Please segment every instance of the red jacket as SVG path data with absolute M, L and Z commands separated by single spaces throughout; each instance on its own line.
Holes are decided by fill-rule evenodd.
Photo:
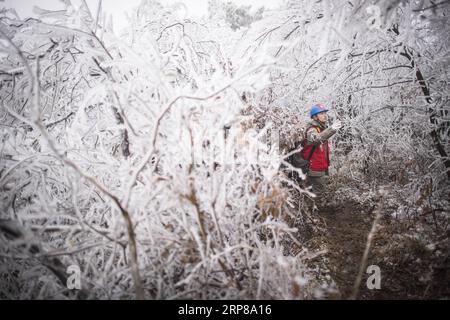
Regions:
M 328 140 L 321 143 L 321 144 L 317 145 L 311 157 L 310 162 L 310 170 L 317 171 L 327 171 L 329 166 L 329 153 L 330 153 Z M 305 144 L 302 150 L 302 154 L 304 159 L 308 159 L 311 151 L 314 145 L 306 143 Z M 320 133 L 321 129 L 317 126 L 311 126 Z

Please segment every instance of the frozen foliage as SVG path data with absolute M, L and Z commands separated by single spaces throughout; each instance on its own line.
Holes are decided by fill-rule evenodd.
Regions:
M 175 7 L 167 8 L 155 2 L 143 2 L 133 15 L 129 33 L 120 38 L 98 24 L 86 7 L 74 8 L 69 3 L 66 11 L 55 14 L 43 13 L 42 21 L 32 20 L 18 21 L 6 11 L 2 21 L 2 49 L 8 55 L 2 58 L 2 137 L 1 200 L 2 208 L 1 297 L 6 298 L 59 298 L 75 294 L 65 288 L 67 280 L 66 266 L 75 265 L 80 267 L 83 290 L 78 292 L 77 298 L 280 298 L 307 297 L 312 291 L 293 291 L 293 287 L 313 287 L 300 257 L 283 258 L 280 241 L 293 231 L 280 218 L 285 209 L 285 193 L 281 187 L 278 155 L 268 143 L 268 127 L 257 132 L 249 127 L 241 92 L 253 94 L 268 85 L 268 69 L 276 63 L 264 50 L 232 66 L 219 42 L 209 38 L 208 27 L 188 20 L 180 21 Z M 10 232 L 12 222 L 21 232 Z
M 449 6 L 444 3 L 405 1 L 400 2 L 380 1 L 374 6 L 359 1 L 325 1 L 314 3 L 303 1 L 289 3 L 285 11 L 280 11 L 255 24 L 240 43 L 244 50 L 257 52 L 266 45 L 281 40 L 285 41 L 271 53 L 276 57 L 284 53 L 283 65 L 287 68 L 279 68 L 271 73 L 272 86 L 259 93 L 256 105 L 256 113 L 265 115 L 261 121 L 276 119 L 288 145 L 294 135 L 292 120 L 296 117 L 306 117 L 309 106 L 318 101 L 332 108 L 331 118 L 341 120 L 344 125 L 333 142 L 332 167 L 336 178 L 342 177 L 339 188 L 348 183 L 354 191 L 354 186 L 368 182 L 376 185 L 380 183 L 392 184 L 392 189 L 401 193 L 410 207 L 429 205 L 431 197 L 431 210 L 448 210 L 448 180 L 450 176 L 449 113 L 449 51 L 450 41 L 448 20 Z M 277 107 L 284 104 L 283 112 L 277 112 Z
M 155 1 L 143 1 L 130 18 L 130 27 L 119 38 L 99 12 L 91 13 L 86 6 L 74 7 L 66 0 L 66 10 L 58 12 L 41 11 L 41 19 L 19 20 L 12 10 L 0 12 L 0 115 L 1 119 L 0 182 L 0 298 L 137 298 L 160 299 L 199 298 L 217 299 L 246 298 L 267 299 L 322 298 L 322 286 L 306 266 L 303 251 L 293 256 L 283 256 L 283 242 L 295 240 L 297 229 L 287 222 L 302 216 L 293 205 L 292 190 L 303 191 L 280 170 L 283 156 L 301 134 L 308 106 L 319 100 L 333 108 L 333 117 L 341 119 L 345 126 L 334 144 L 336 181 L 391 180 L 408 192 L 404 204 L 433 202 L 430 209 L 447 208 L 443 195 L 448 192 L 449 159 L 448 86 L 448 6 L 422 10 L 416 3 L 382 1 L 374 8 L 361 1 L 292 2 L 269 14 L 211 1 L 209 19 L 200 22 L 185 18 L 182 5 L 167 7 Z M 66 288 L 68 266 L 80 267 L 82 290 L 74 291 Z

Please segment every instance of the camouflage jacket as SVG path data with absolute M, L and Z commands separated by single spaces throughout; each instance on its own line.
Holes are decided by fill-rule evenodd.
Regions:
M 306 145 L 316 145 L 318 149 L 325 146 L 326 150 L 323 152 L 318 152 L 318 154 L 313 157 L 322 157 L 318 155 L 326 152 L 322 156 L 326 157 L 326 162 L 329 162 L 329 147 L 328 143 L 323 144 L 332 136 L 336 133 L 336 130 L 326 126 L 327 125 L 315 120 L 311 120 L 308 124 L 308 129 L 306 133 Z M 312 177 L 319 177 L 328 174 L 328 170 L 324 171 L 316 171 L 309 169 L 308 175 Z M 312 125 L 313 126 L 319 127 L 320 131 L 319 133 L 315 128 L 311 127 Z M 305 147 L 305 151 L 310 148 Z M 315 158 L 311 161 L 316 161 Z

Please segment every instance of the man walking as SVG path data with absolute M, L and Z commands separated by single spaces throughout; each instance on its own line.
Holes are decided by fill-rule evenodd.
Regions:
M 329 159 L 330 149 L 328 141 L 329 138 L 334 135 L 341 126 L 341 122 L 337 120 L 329 127 L 327 126 L 328 118 L 327 112 L 330 111 L 320 104 L 317 104 L 311 107 L 310 112 L 311 121 L 309 122 L 306 133 L 306 141 L 302 153 L 304 159 L 310 159 L 309 169 L 307 173 L 307 181 L 312 187 L 312 191 L 316 194 L 319 199 L 323 198 L 328 178 L 328 172 L 330 161 Z

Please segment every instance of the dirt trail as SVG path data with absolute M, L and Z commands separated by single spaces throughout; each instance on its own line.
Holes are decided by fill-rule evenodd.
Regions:
M 362 212 L 355 206 L 348 205 L 340 208 L 326 208 L 319 214 L 323 219 L 326 231 L 324 235 L 328 250 L 327 256 L 330 261 L 329 267 L 331 274 L 339 289 L 341 298 L 346 299 L 351 295 L 354 283 L 359 270 L 368 235 L 372 224 L 372 219 L 368 212 Z M 361 290 L 361 295 L 366 294 L 365 290 Z
M 381 270 L 381 289 L 368 290 L 366 282 L 369 275 L 364 271 L 359 292 L 358 299 L 414 299 L 449 298 L 450 258 L 445 253 L 449 249 L 445 244 L 431 251 L 426 249 L 422 244 L 408 235 L 416 224 L 407 223 L 384 216 L 379 222 L 379 226 L 373 240 L 367 263 L 367 265 L 378 265 Z M 338 295 L 330 298 L 347 299 L 351 296 L 367 241 L 367 237 L 373 223 L 374 217 L 373 209 L 352 203 L 346 203 L 345 205 L 323 208 L 318 215 L 322 227 L 320 231 L 313 234 L 308 247 L 316 251 L 321 250 L 325 247 L 327 251 L 319 261 L 313 262 L 326 266 L 339 291 Z M 436 256 L 436 250 L 441 250 L 443 254 Z

